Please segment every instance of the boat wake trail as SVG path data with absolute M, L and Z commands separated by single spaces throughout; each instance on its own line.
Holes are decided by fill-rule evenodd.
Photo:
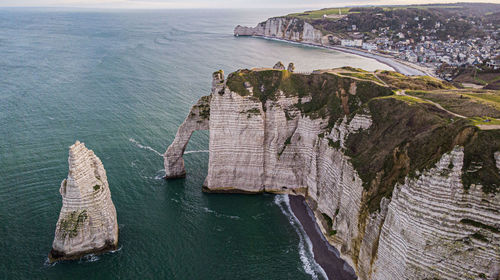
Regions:
M 328 278 L 325 272 L 321 267 L 315 260 L 311 241 L 305 232 L 302 226 L 291 210 L 289 199 L 288 195 L 276 195 L 274 199 L 274 203 L 279 207 L 282 212 L 287 218 L 299 237 L 299 253 L 300 257 L 303 267 L 304 271 L 308 274 L 314 279 L 328 279 Z
M 135 139 L 131 138 L 128 140 L 133 143 L 138 147 L 142 149 L 149 150 L 153 152 L 162 157 L 163 157 L 163 154 L 157 151 L 151 147 L 149 146 L 145 146 L 136 141 Z

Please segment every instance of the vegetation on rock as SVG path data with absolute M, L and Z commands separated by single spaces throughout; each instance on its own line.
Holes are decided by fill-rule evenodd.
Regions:
M 428 76 L 406 76 L 402 74 L 396 72 L 390 71 L 377 71 L 376 74 L 378 77 L 394 89 L 409 90 L 424 90 L 447 89 L 454 89 L 453 85 L 447 82 Z
M 406 177 L 414 177 L 421 172 L 433 168 L 443 154 L 450 152 L 456 146 L 463 146 L 465 155 L 462 180 L 466 190 L 472 184 L 482 184 L 484 193 L 498 192 L 500 176 L 492 153 L 500 150 L 500 131 L 496 130 L 483 131 L 474 125 L 478 120 L 457 117 L 435 106 L 432 102 L 444 103 L 443 107 L 453 109 L 460 108 L 464 111 L 471 107 L 495 117 L 500 111 L 495 106 L 498 96 L 494 93 L 459 93 L 451 84 L 431 77 L 410 77 L 391 71 L 380 71 L 373 73 L 349 67 L 327 71 L 315 71 L 312 75 L 295 74 L 285 70 L 240 70 L 229 75 L 226 83 L 230 90 L 242 96 L 247 96 L 261 100 L 264 111 L 268 100 L 274 101 L 282 94 L 288 97 L 298 97 L 297 109 L 304 115 L 314 119 L 319 118 L 327 120 L 326 130 L 331 128 L 346 115 L 350 120 L 356 114 L 367 110 L 371 113 L 373 124 L 368 130 L 359 131 L 349 136 L 345 144 L 345 153 L 351 157 L 352 164 L 363 181 L 367 194 L 365 203 L 370 213 L 377 210 L 383 197 L 391 197 L 394 186 L 398 183 L 402 183 Z M 412 90 L 408 93 L 415 96 L 395 95 L 394 92 L 402 89 Z M 289 137 L 277 155 L 281 155 L 292 138 Z M 340 148 L 340 143 L 329 140 L 329 147 Z M 382 85 L 379 78 L 388 85 Z M 252 93 L 247 89 L 252 86 Z M 325 136 L 320 132 L 319 137 Z
M 500 92 L 480 90 L 438 90 L 436 91 L 406 91 L 406 94 L 429 100 L 438 103 L 446 109 L 467 117 L 477 117 L 475 116 L 485 117 L 500 118 Z
M 72 238 L 78 235 L 78 231 L 81 226 L 83 223 L 88 217 L 86 209 L 81 211 L 73 211 L 68 214 L 65 218 L 61 220 L 61 228 L 63 236 L 64 237 L 68 236 Z

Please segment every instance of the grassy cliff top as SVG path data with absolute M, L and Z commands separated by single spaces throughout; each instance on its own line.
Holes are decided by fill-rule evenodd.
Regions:
M 247 96 L 261 100 L 264 111 L 267 100 L 276 100 L 281 93 L 288 97 L 299 97 L 299 102 L 296 106 L 306 115 L 313 118 L 327 118 L 330 127 L 343 116 L 358 109 L 360 105 L 367 102 L 374 97 L 392 95 L 392 90 L 383 84 L 370 72 L 355 71 L 341 68 L 323 71 L 316 71 L 312 74 L 299 74 L 290 72 L 286 70 L 263 69 L 253 70 L 240 70 L 230 74 L 227 79 L 226 85 L 232 91 L 242 96 Z M 311 98 L 308 102 L 301 102 L 303 97 Z
M 448 89 L 454 89 L 455 87 L 451 84 L 445 81 L 435 78 L 428 76 L 408 76 L 392 71 L 387 71 L 377 71 L 376 75 L 389 86 L 394 89 L 411 90 L 425 90 Z
M 500 118 L 500 91 L 486 90 L 437 90 L 433 91 L 406 91 L 406 94 L 430 100 L 439 104 L 445 108 L 458 114 L 468 117 L 481 117 Z

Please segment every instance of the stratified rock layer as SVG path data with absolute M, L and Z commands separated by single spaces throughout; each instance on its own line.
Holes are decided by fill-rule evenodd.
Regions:
M 261 36 L 308 43 L 321 43 L 324 37 L 321 31 L 316 29 L 309 23 L 297 18 L 275 17 L 276 18 L 271 18 L 264 22 L 260 23 L 255 27 L 246 27 L 238 25 L 234 30 L 234 36 Z
M 103 252 L 116 249 L 118 241 L 118 228 L 116 211 L 112 201 L 105 170 L 99 158 L 81 142 L 77 141 L 69 150 L 69 170 L 68 177 L 61 182 L 60 192 L 63 202 L 56 228 L 52 249 L 49 255 L 49 261 L 72 259 L 77 259 L 86 254 Z
M 232 91 L 227 80 L 217 72 L 209 101 L 210 113 L 208 124 L 210 133 L 208 174 L 203 187 L 207 192 L 240 192 L 249 193 L 266 192 L 304 195 L 314 211 L 319 225 L 326 238 L 339 249 L 340 253 L 355 270 L 360 279 L 400 280 L 407 279 L 498 279 L 500 270 L 500 193 L 486 192 L 480 184 L 465 186 L 462 180 L 465 161 L 464 147 L 460 146 L 470 134 L 476 140 L 481 134 L 472 134 L 473 128 L 468 127 L 452 137 L 449 152 L 443 152 L 447 145 L 441 144 L 435 149 L 426 149 L 425 145 L 432 147 L 433 143 L 421 144 L 422 153 L 428 152 L 438 159 L 428 168 L 418 171 L 411 176 L 401 176 L 400 170 L 407 170 L 417 162 L 404 161 L 410 157 L 421 159 L 413 154 L 408 141 L 422 141 L 420 137 L 439 132 L 438 137 L 423 138 L 436 143 L 447 137 L 443 132 L 451 124 L 459 126 L 452 117 L 428 104 L 417 104 L 392 98 L 376 98 L 368 103 L 367 98 L 378 86 L 364 84 L 357 79 L 338 79 L 339 88 L 331 93 L 345 115 L 330 123 L 327 118 L 321 118 L 322 111 L 306 112 L 304 108 L 313 108 L 315 100 L 320 92 L 303 92 L 298 75 L 293 82 L 302 92 L 302 96 L 284 92 L 281 88 L 293 90 L 290 84 L 274 88 L 277 92 L 271 96 L 265 87 L 273 87 L 271 80 L 287 81 L 292 74 L 285 70 L 260 70 L 273 72 L 265 73 L 264 85 L 256 85 L 254 75 L 233 85 L 239 92 Z M 395 176 L 394 189 L 373 188 L 362 180 L 354 164 L 359 164 L 359 157 L 352 158 L 349 153 L 355 153 L 357 142 L 349 141 L 351 135 L 358 136 L 361 153 L 365 148 L 367 139 L 373 139 L 375 149 L 383 149 L 394 141 L 403 143 L 387 156 L 382 171 L 377 172 L 371 185 Z M 187 135 L 180 135 L 182 125 L 167 153 L 181 158 Z M 192 128 L 199 122 L 205 130 L 206 118 L 197 118 L 195 113 L 186 120 Z M 314 74 L 308 81 L 318 82 L 320 89 L 327 88 L 329 82 Z M 402 113 L 408 117 L 394 117 L 397 122 L 387 124 L 387 115 Z M 415 139 L 399 140 L 399 134 L 416 133 Z M 166 156 L 165 167 L 181 159 Z M 495 152 L 493 156 L 498 169 L 500 165 L 500 152 Z M 237 78 L 252 72 L 237 72 L 230 75 Z M 379 201 L 379 206 L 372 209 L 373 201 Z M 269 75 L 281 71 L 282 75 Z M 176 145 L 180 138 L 183 145 Z M 399 125 L 404 131 L 397 131 Z
M 197 104 L 192 107 L 188 116 L 179 128 L 174 141 L 169 147 L 164 155 L 165 159 L 165 165 L 166 177 L 167 179 L 182 178 L 186 175 L 183 158 L 182 157 L 189 140 L 193 132 L 199 130 L 207 130 L 209 126 L 210 104 L 210 97 L 204 97 L 199 100 Z

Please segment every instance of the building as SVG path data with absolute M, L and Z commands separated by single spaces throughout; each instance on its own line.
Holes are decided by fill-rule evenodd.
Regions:
M 366 43 L 362 43 L 362 48 L 369 51 L 376 50 L 377 50 L 377 45 L 373 43 L 368 43 L 364 42 Z
M 341 46 L 352 47 L 362 47 L 363 43 L 364 42 L 360 39 L 348 40 L 349 39 L 345 39 L 341 40 Z

